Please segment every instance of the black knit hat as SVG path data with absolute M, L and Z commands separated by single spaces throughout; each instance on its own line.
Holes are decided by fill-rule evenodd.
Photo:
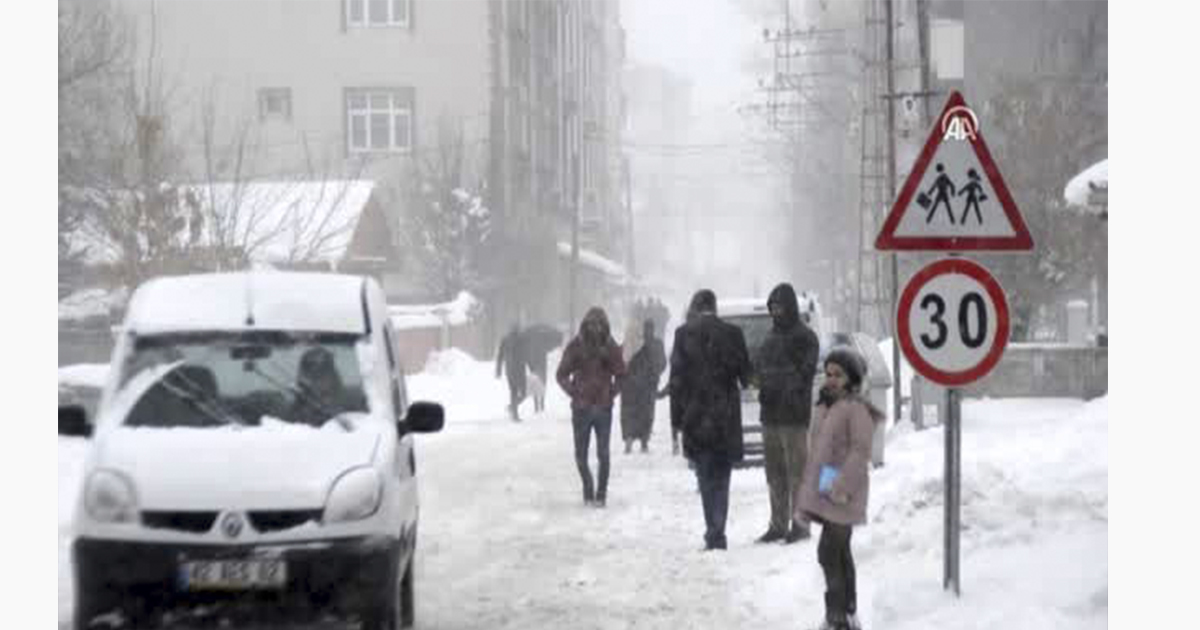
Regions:
M 825 360 L 826 364 L 833 363 L 839 366 L 847 376 L 848 382 L 847 390 L 852 391 L 859 391 L 866 374 L 866 366 L 863 357 L 850 347 L 840 346 L 830 351 Z

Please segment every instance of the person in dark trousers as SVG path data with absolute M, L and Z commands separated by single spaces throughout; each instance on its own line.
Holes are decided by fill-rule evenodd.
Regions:
M 822 526 L 818 549 L 818 560 L 825 576 L 825 619 L 821 630 L 850 630 L 860 627 L 857 620 L 856 570 L 851 550 L 852 526 L 865 523 L 869 489 L 869 466 L 874 425 L 883 420 L 884 414 L 860 394 L 865 371 L 865 361 L 854 350 L 838 347 L 830 352 L 824 363 L 826 381 L 820 393 L 811 453 L 805 472 L 799 498 L 799 509 Z
M 794 287 L 787 283 L 781 283 L 770 292 L 767 304 L 773 324 L 755 358 L 755 370 L 759 383 L 760 421 L 763 428 L 764 468 L 770 496 L 770 521 L 767 531 L 756 540 L 761 544 L 783 540 L 790 544 L 810 537 L 809 524 L 793 517 L 796 497 L 806 463 L 808 432 L 811 416 L 812 392 L 819 352 L 819 342 L 815 333 L 802 320 Z
M 502 340 L 497 353 L 495 368 L 497 379 L 501 377 L 502 369 L 507 376 L 510 395 L 509 411 L 511 419 L 515 422 L 520 422 L 519 406 L 526 396 L 526 365 L 527 361 L 524 341 L 519 325 L 514 324 Z
M 727 549 L 725 526 L 728 512 L 729 488 L 733 464 L 743 459 L 744 452 L 740 389 L 750 382 L 752 368 L 743 334 L 739 328 L 720 319 L 717 314 L 716 295 L 705 288 L 694 295 L 690 309 L 694 313 L 689 322 L 676 329 L 671 360 L 670 382 L 672 426 L 681 430 L 684 455 L 693 462 L 700 491 L 706 527 L 705 550 Z
M 622 437 L 625 442 L 625 453 L 631 453 L 633 441 L 640 441 L 642 453 L 648 452 L 648 442 L 652 432 L 659 380 L 666 367 L 666 357 L 662 341 L 654 336 L 654 321 L 647 319 L 643 325 L 643 338 L 641 348 L 633 355 L 628 364 L 628 375 L 623 381 L 621 397 L 621 421 Z
M 545 408 L 545 386 L 548 386 L 548 363 L 547 356 L 554 349 L 561 345 L 563 338 L 562 333 L 553 327 L 545 324 L 533 324 L 522 331 L 526 359 L 530 372 L 540 379 L 543 386 L 539 391 L 536 387 L 530 387 L 530 392 L 534 399 L 535 412 L 541 413 Z
M 556 380 L 571 399 L 576 464 L 581 478 L 585 505 L 605 507 L 610 464 L 609 445 L 612 420 L 612 407 L 626 369 L 620 347 L 612 337 L 607 316 L 601 308 L 593 307 L 585 315 L 578 334 L 566 346 L 556 374 Z M 589 442 L 593 431 L 596 436 L 596 450 L 598 461 L 598 478 L 594 484 L 588 461 Z

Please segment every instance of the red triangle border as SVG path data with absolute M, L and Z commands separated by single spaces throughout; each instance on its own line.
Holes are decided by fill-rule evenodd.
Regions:
M 965 99 L 959 91 L 953 91 L 948 99 L 921 152 L 913 166 L 875 241 L 876 250 L 925 251 L 1026 251 L 1034 248 L 1033 239 L 988 149 L 981 130 L 975 129 L 975 139 L 970 141 L 973 150 L 1015 232 L 1014 236 L 982 237 L 898 237 L 894 234 L 903 216 L 908 209 L 926 171 L 942 141 L 941 122 L 951 109 L 959 106 L 966 107 Z

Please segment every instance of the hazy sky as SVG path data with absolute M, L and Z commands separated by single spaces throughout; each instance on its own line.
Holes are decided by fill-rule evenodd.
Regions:
M 740 70 L 746 55 L 752 54 L 760 37 L 761 25 L 755 25 L 732 4 L 732 0 L 622 0 L 622 21 L 627 31 L 629 57 L 635 62 L 652 63 L 680 73 L 692 80 L 695 111 L 702 115 L 714 109 L 731 110 L 753 96 L 750 92 L 756 79 Z

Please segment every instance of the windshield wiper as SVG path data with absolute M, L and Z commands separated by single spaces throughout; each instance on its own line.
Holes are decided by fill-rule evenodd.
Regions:
M 195 409 L 211 420 L 222 425 L 233 424 L 244 425 L 245 423 L 212 396 L 206 393 L 198 382 L 177 372 L 162 380 L 162 386 L 169 392 L 186 401 Z M 188 387 L 182 387 L 169 381 L 172 376 L 179 377 Z

